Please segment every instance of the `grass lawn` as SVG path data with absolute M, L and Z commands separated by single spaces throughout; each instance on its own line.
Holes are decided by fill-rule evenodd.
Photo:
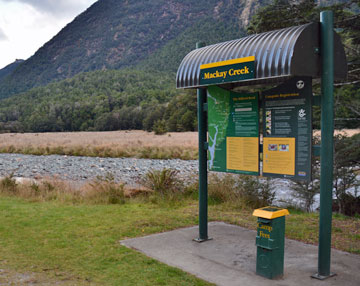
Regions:
M 5 268 L 20 272 L 28 272 L 41 273 L 54 281 L 69 281 L 69 285 L 212 285 L 180 270 L 167 266 L 119 244 L 119 240 L 161 232 L 197 224 L 197 201 L 188 198 L 181 202 L 165 202 L 155 203 L 130 200 L 121 205 L 93 205 L 81 204 L 75 205 L 56 202 L 32 202 L 12 197 L 0 196 L 0 215 L 1 219 L 0 230 L 0 268 Z M 335 215 L 333 221 L 333 247 L 360 254 L 360 219 Z M 286 237 L 310 243 L 317 243 L 318 215 L 289 210 L 293 214 L 286 218 Z M 216 204 L 209 207 L 209 219 L 223 221 L 255 229 L 257 219 L 251 216 L 251 210 L 241 210 L 225 204 Z
M 145 204 L 129 203 L 122 205 L 67 205 L 55 203 L 33 203 L 18 199 L 0 197 L 0 215 L 1 219 L 0 230 L 0 261 L 1 267 L 13 269 L 17 271 L 45 272 L 57 281 L 68 280 L 73 281 L 68 285 L 211 285 L 184 272 L 160 263 L 137 252 L 120 245 L 119 240 L 196 224 L 196 217 L 190 212 L 183 212 L 182 208 L 158 206 L 149 203 Z

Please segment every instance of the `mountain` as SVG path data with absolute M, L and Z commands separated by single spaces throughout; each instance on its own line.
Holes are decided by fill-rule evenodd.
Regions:
M 72 77 L 79 73 L 95 70 L 120 69 L 127 67 L 134 67 L 138 69 L 153 69 L 171 72 L 175 72 L 178 65 L 186 53 L 193 49 L 197 41 L 204 41 L 208 44 L 240 37 L 245 34 L 244 29 L 254 11 L 269 0 L 242 0 L 238 1 L 228 0 L 150 0 L 139 1 L 118 0 L 99 0 L 77 17 L 41 48 L 31 57 L 0 82 L 0 98 L 5 98 L 36 86 L 46 85 L 50 82 Z
M 12 63 L 8 65 L 1 69 L 0 70 L 0 81 L 7 76 L 13 72 L 24 60 L 20 59 L 16 59 L 15 62 Z

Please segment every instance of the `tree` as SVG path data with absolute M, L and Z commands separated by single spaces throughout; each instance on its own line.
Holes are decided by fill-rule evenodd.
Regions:
M 304 209 L 308 212 L 312 212 L 312 206 L 315 201 L 315 197 L 320 191 L 320 163 L 317 157 L 312 156 L 311 160 L 312 170 L 312 180 L 308 182 L 306 181 L 294 181 L 292 184 L 292 188 L 294 196 L 302 201 Z M 319 144 L 320 138 L 317 136 L 315 136 L 312 141 L 312 144 L 315 145 Z
M 319 166 L 317 165 L 313 165 L 312 180 L 308 182 L 298 181 L 293 182 L 292 188 L 293 190 L 294 196 L 299 199 L 303 202 L 303 207 L 306 211 L 307 212 L 311 212 L 312 210 L 312 205 L 314 204 L 315 200 L 315 195 L 319 193 L 320 191 L 320 183 Z
M 340 213 L 348 215 L 352 213 L 351 209 L 356 209 L 356 205 L 360 202 L 356 191 L 360 184 L 360 181 L 357 177 L 356 168 L 353 166 L 359 166 L 360 162 L 360 134 L 357 134 L 351 137 L 347 137 L 343 135 L 339 135 L 335 136 L 334 141 L 335 156 L 334 157 L 334 193 L 336 200 L 337 209 Z M 349 193 L 350 188 L 355 190 L 354 194 Z
M 194 91 L 187 91 L 175 97 L 170 101 L 165 113 L 164 117 L 167 123 L 167 129 L 170 131 L 192 131 L 196 130 L 196 117 L 197 105 L 196 96 Z
M 275 0 L 273 3 L 258 10 L 258 11 L 252 18 L 248 27 L 247 28 L 247 32 L 250 34 L 260 33 L 283 28 L 305 24 L 314 21 L 318 19 L 316 8 L 316 4 L 314 0 L 302 0 L 298 1 L 284 0 Z

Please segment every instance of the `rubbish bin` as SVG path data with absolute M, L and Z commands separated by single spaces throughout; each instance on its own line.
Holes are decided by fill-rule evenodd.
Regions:
M 283 274 L 284 263 L 285 221 L 285 215 L 289 214 L 288 210 L 276 207 L 270 206 L 254 210 L 253 215 L 258 217 L 257 226 L 256 247 L 257 245 L 256 274 L 271 279 L 281 277 Z

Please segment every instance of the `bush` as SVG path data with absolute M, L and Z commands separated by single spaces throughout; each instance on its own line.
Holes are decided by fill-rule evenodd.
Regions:
M 163 197 L 176 194 L 183 191 L 183 185 L 177 177 L 179 171 L 171 169 L 164 168 L 163 170 L 151 170 L 142 178 L 141 183 L 146 187 L 152 190 L 157 194 Z
M 312 180 L 308 182 L 306 181 L 294 181 L 291 185 L 293 192 L 294 197 L 295 197 L 301 200 L 303 209 L 307 212 L 311 212 L 312 211 L 311 207 L 315 201 L 315 195 L 319 193 L 320 191 L 320 168 L 319 163 L 313 156 L 312 159 Z
M 109 173 L 104 177 L 98 176 L 94 182 L 90 184 L 92 191 L 86 193 L 86 198 L 98 203 L 113 204 L 124 204 L 125 202 L 124 184 L 120 184 L 116 183 L 113 174 Z
M 347 193 L 348 194 L 343 194 L 341 199 L 341 203 L 338 202 L 338 198 L 333 201 L 333 205 L 332 209 L 333 211 L 341 213 L 347 216 L 353 216 L 360 215 L 360 198 L 359 196 L 355 196 Z M 341 212 L 339 206 L 342 206 L 342 210 Z
M 357 174 L 355 166 L 359 166 L 360 160 L 360 152 L 358 147 L 360 143 L 360 133 L 351 137 L 349 137 L 338 135 L 334 137 L 334 145 L 335 149 L 334 160 L 334 194 L 336 198 L 335 202 L 337 205 L 336 210 L 343 214 L 350 214 L 354 212 L 354 204 L 356 204 L 358 195 L 356 191 L 360 184 Z M 349 189 L 354 189 L 355 193 L 353 194 L 349 193 Z
M 220 176 L 214 175 L 209 178 L 208 193 L 209 204 L 213 203 L 217 204 L 227 202 L 235 202 L 238 198 L 236 191 L 236 180 L 235 180 L 233 175 L 227 174 L 224 176 Z
M 10 174 L 1 180 L 0 185 L 2 193 L 3 192 L 14 194 L 17 192 L 17 183 L 15 179 L 13 178 L 13 174 Z
M 227 174 L 223 176 L 212 176 L 209 181 L 208 191 L 209 203 L 223 203 L 228 202 L 241 207 L 244 206 L 255 208 L 271 205 L 274 199 L 275 195 L 272 188 L 270 179 L 259 179 L 258 177 L 243 175 L 235 175 Z
M 166 128 L 166 124 L 165 120 L 158 120 L 154 123 L 153 128 L 153 130 L 156 135 L 161 135 L 166 134 L 167 130 Z
M 254 208 L 258 208 L 266 206 L 271 205 L 275 197 L 275 194 L 272 187 L 270 178 L 263 179 L 259 179 L 258 177 L 253 176 L 241 175 L 237 181 L 239 194 L 242 198 L 247 206 Z

